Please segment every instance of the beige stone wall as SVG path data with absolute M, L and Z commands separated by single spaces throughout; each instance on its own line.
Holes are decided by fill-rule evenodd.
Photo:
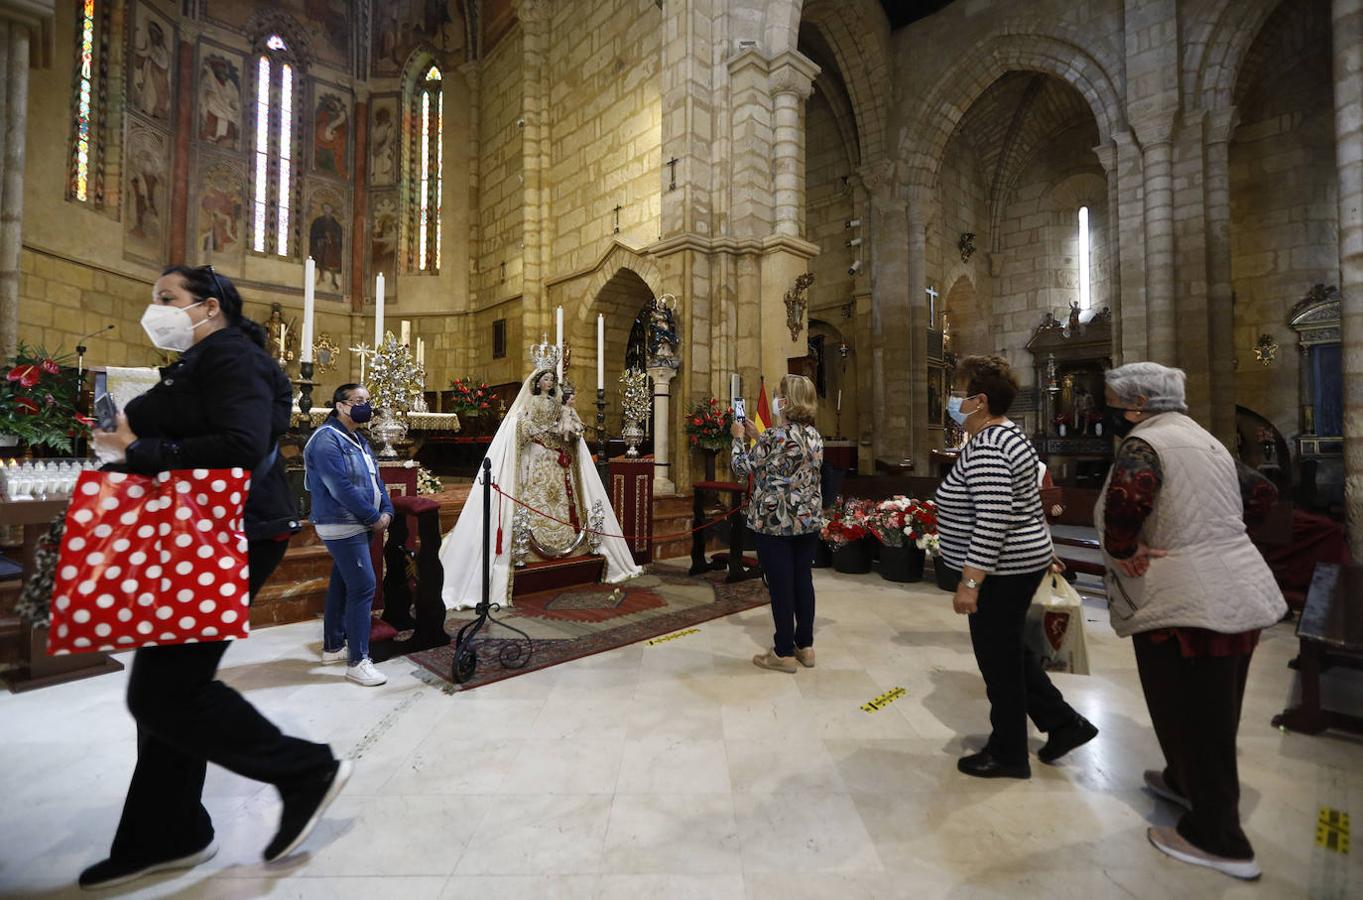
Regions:
M 988 187 L 980 160 L 968 142 L 958 135 L 949 145 L 941 176 L 939 225 L 929 230 L 928 255 L 929 280 L 939 293 L 938 308 L 944 310 L 951 340 L 951 349 L 960 356 L 995 351 L 993 294 L 994 282 L 990 269 L 992 237 L 989 222 Z M 958 245 L 961 234 L 975 232 L 976 251 L 969 261 L 962 261 Z
M 1263 67 L 1243 75 L 1239 95 L 1240 122 L 1230 145 L 1230 184 L 1232 273 L 1235 295 L 1234 346 L 1236 362 L 1236 402 L 1268 418 L 1286 436 L 1299 432 L 1299 354 L 1295 349 L 1295 334 L 1287 325 L 1287 313 L 1315 283 L 1339 284 L 1338 213 L 1330 59 L 1320 52 L 1319 40 L 1302 40 L 1306 35 L 1266 34 L 1252 60 Z M 1253 350 L 1259 335 L 1267 333 L 1282 347 L 1271 367 L 1255 361 Z
M 660 14 L 653 0 L 604 0 L 586 8 L 581 4 L 556 4 L 551 26 L 548 65 L 549 163 L 546 175 L 550 214 L 546 227 L 549 279 L 594 266 L 611 242 L 617 239 L 633 247 L 643 247 L 659 239 L 662 190 L 666 180 L 661 155 L 661 100 L 659 84 Z M 613 232 L 616 206 L 620 206 L 618 234 Z M 570 303 L 589 302 L 590 298 L 567 298 Z
M 520 30 L 516 29 L 499 43 L 482 63 L 479 126 L 479 206 L 477 218 L 480 238 L 473 280 L 478 309 L 502 302 L 521 293 L 523 223 L 522 126 L 517 123 L 521 118 L 522 62 Z

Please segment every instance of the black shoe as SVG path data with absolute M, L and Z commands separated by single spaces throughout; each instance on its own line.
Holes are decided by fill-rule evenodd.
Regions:
M 108 858 L 87 868 L 79 875 L 78 884 L 83 890 L 95 890 L 117 886 L 157 872 L 191 868 L 214 857 L 219 850 L 215 840 L 211 839 L 203 848 L 190 854 L 153 862 L 133 862 Z
M 1092 723 L 1079 716 L 1075 721 L 1070 724 L 1049 732 L 1047 742 L 1038 752 L 1038 757 L 1043 763 L 1052 764 L 1069 752 L 1088 742 L 1097 736 L 1099 731 Z
M 1020 779 L 1030 779 L 1030 765 L 1026 762 L 1019 764 L 1007 764 L 998 760 L 987 750 L 958 759 L 957 767 L 960 772 L 974 777 L 987 778 L 997 778 L 1004 777 Z
M 339 760 L 326 775 L 302 786 L 281 790 L 283 808 L 279 829 L 264 852 L 265 862 L 273 862 L 291 853 L 305 840 L 318 822 L 327 806 L 337 797 L 350 777 L 353 766 L 349 760 Z

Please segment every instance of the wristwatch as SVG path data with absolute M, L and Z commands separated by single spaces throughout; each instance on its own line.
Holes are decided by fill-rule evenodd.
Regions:
M 966 588 L 970 590 L 976 590 L 980 587 L 981 581 L 970 577 L 963 578 L 963 583 Z

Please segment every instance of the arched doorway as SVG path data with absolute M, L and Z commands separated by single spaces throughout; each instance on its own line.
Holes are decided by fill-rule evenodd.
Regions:
M 588 427 L 589 443 L 595 448 L 596 331 L 598 314 L 605 317 L 605 356 L 606 434 L 618 437 L 623 426 L 619 379 L 625 370 L 630 351 L 631 336 L 640 315 L 654 298 L 654 292 L 633 269 L 621 267 L 606 280 L 591 301 L 586 318 L 573 331 L 574 350 L 571 369 L 567 377 L 576 383 L 580 397 L 578 409 Z M 652 443 L 653 425 L 651 411 L 646 427 L 648 438 L 639 452 L 650 452 Z

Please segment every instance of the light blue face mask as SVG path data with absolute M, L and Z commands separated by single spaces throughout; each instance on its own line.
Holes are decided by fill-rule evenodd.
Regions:
M 965 398 L 953 395 L 948 398 L 947 407 L 948 414 L 958 425 L 965 426 L 970 414 L 964 413 L 961 408 Z

